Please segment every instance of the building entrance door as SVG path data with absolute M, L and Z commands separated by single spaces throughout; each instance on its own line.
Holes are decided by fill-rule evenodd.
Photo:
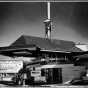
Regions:
M 53 83 L 62 83 L 62 69 L 60 68 L 53 68 Z
M 47 81 L 49 83 L 62 83 L 62 69 L 60 68 L 48 68 Z

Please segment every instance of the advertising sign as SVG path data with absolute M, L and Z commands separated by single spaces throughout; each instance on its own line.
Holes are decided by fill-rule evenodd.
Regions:
M 18 73 L 18 72 L 23 66 L 23 61 L 13 60 L 0 60 L 0 73 Z

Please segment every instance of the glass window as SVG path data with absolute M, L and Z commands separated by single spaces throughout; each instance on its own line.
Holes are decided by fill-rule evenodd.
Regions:
M 41 69 L 41 76 L 45 76 L 45 70 L 43 69 Z

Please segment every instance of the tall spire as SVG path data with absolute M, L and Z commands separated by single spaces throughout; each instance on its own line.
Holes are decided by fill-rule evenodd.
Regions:
M 50 11 L 50 2 L 47 2 L 47 19 L 44 21 L 45 25 L 45 38 L 51 39 L 51 24 Z

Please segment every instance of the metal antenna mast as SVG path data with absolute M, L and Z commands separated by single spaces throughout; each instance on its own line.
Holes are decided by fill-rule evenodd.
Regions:
M 50 2 L 47 2 L 47 19 L 44 21 L 45 25 L 45 38 L 50 39 L 51 39 L 51 24 L 50 11 Z
M 47 7 L 48 19 L 50 19 L 50 2 L 47 2 Z

